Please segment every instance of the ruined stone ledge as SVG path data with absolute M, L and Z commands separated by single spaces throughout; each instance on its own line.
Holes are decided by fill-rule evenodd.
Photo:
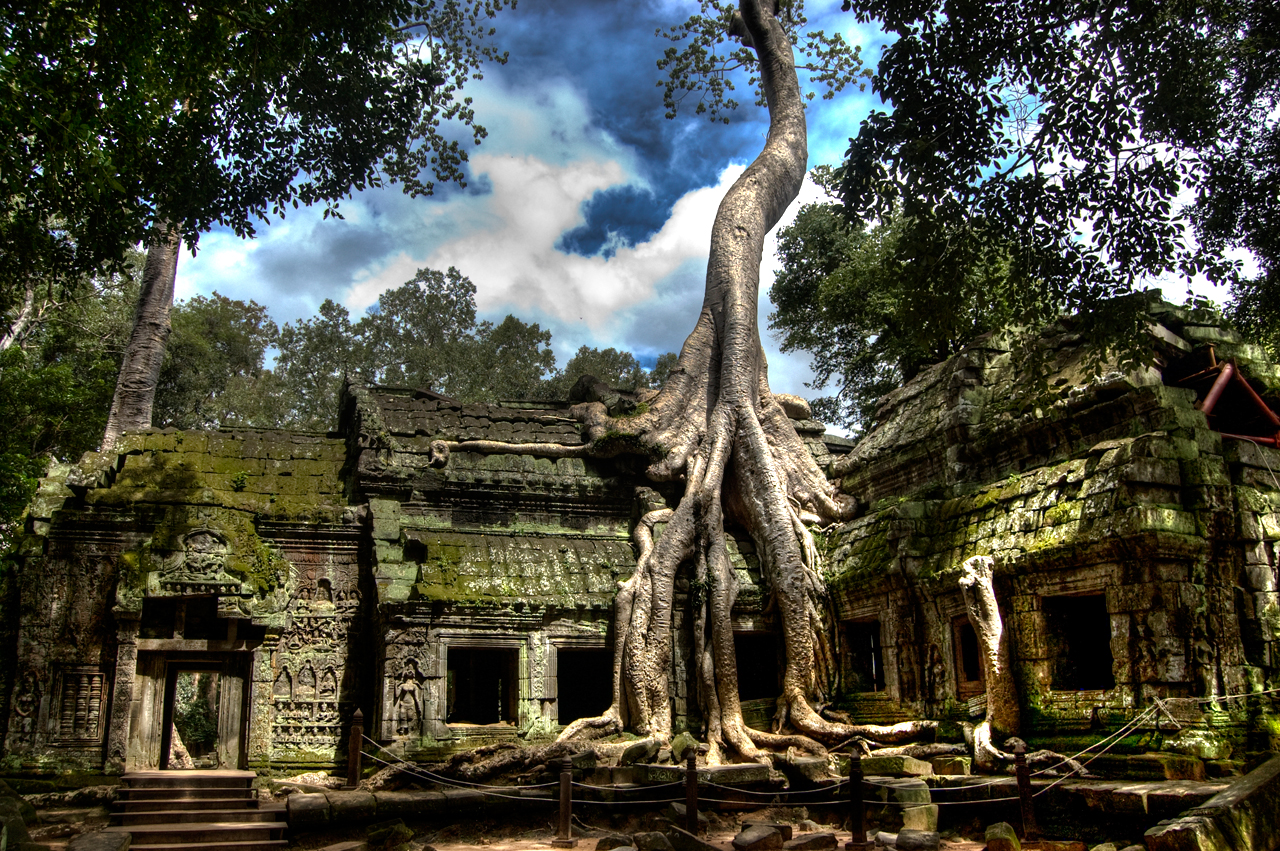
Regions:
M 1188 810 L 1178 818 L 1159 825 L 1147 831 L 1144 838 L 1149 851 L 1224 851 L 1247 848 L 1253 851 L 1272 851 L 1280 846 L 1280 756 L 1276 756 L 1232 784 L 1202 805 Z

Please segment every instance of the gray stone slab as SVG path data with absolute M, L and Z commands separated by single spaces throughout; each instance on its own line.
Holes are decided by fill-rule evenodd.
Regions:
M 290 826 L 298 828 L 319 826 L 328 823 L 330 818 L 330 806 L 327 796 L 323 793 L 296 793 L 286 798 L 286 807 Z
M 669 839 L 664 833 L 656 831 L 637 833 L 634 837 L 634 847 L 639 851 L 673 851 L 673 847 Z
M 676 825 L 668 829 L 667 834 L 675 851 L 721 851 L 718 847 L 710 844 Z
M 781 849 L 783 844 L 782 834 L 774 828 L 757 824 L 749 827 L 739 833 L 732 841 L 733 847 L 739 851 L 770 851 L 770 849 Z
M 810 833 L 799 836 L 784 843 L 783 847 L 784 851 L 832 851 L 837 848 L 838 842 L 836 836 L 830 833 Z
M 599 839 L 595 847 L 595 851 L 612 851 L 612 849 L 623 848 L 633 846 L 632 837 L 627 835 L 607 835 Z
M 751 827 L 761 826 L 777 830 L 781 835 L 784 842 L 793 839 L 793 829 L 792 825 L 773 822 L 768 822 L 752 820 L 748 820 L 741 823 L 741 829 L 745 830 Z
M 905 828 L 897 834 L 895 848 L 899 851 L 936 851 L 940 846 L 940 835 L 935 831 L 928 831 Z M 989 845 L 987 851 L 992 851 Z
M 131 834 L 124 832 L 114 832 L 96 831 L 75 836 L 67 843 L 67 851 L 126 851 L 130 848 L 131 840 Z

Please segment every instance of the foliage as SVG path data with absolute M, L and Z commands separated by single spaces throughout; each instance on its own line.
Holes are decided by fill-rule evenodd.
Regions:
M 331 214 L 348 191 L 399 180 L 410 193 L 431 193 L 435 179 L 462 182 L 466 154 L 454 126 L 478 141 L 485 135 L 461 89 L 488 62 L 506 62 L 490 43 L 491 21 L 508 0 L 337 0 L 327 3 L 202 0 L 133 0 L 110 4 L 27 0 L 0 12 L 0 206 L 0 308 L 8 312 L 37 274 L 41 285 L 57 292 L 106 264 L 119 263 L 128 249 L 168 222 L 178 226 L 189 244 L 215 223 L 252 236 L 255 221 L 302 204 L 323 203 Z
M 979 223 L 985 236 L 1008 252 L 1012 274 L 1037 286 L 1013 295 L 1013 308 L 1029 321 L 1045 319 L 1064 305 L 1088 308 L 1160 276 L 1205 274 L 1212 280 L 1228 280 L 1233 272 L 1221 250 L 1243 244 L 1265 255 L 1267 241 L 1212 215 L 1235 168 L 1251 171 L 1241 190 L 1247 194 L 1269 185 L 1274 207 L 1277 168 L 1254 168 L 1266 152 L 1249 149 L 1251 139 L 1276 139 L 1275 4 L 1243 0 L 1214 3 L 1092 3 L 1052 0 L 986 0 L 978 2 L 855 0 L 844 3 L 863 21 L 877 21 L 895 38 L 882 55 L 872 87 L 891 107 L 865 119 L 840 171 L 842 196 L 852 217 L 883 217 L 900 208 L 912 228 Z M 1093 315 L 1096 330 L 1121 337 L 1138 329 L 1138 300 L 1128 300 L 1131 310 L 1110 309 Z M 1196 192 L 1200 242 L 1187 239 L 1192 216 L 1179 197 L 1188 189 Z M 898 252 L 907 258 L 917 241 L 906 230 Z M 1248 219 L 1248 205 L 1236 212 Z
M 757 70 L 757 57 L 738 15 L 736 2 L 725 0 L 701 0 L 700 11 L 682 23 L 657 33 L 675 44 L 666 49 L 657 66 L 667 77 L 658 85 L 664 88 L 664 104 L 667 118 L 673 118 L 687 99 L 693 97 L 695 114 L 707 114 L 712 121 L 729 123 L 729 114 L 739 106 L 733 95 L 737 87 L 734 78 L 748 73 L 747 87 L 755 93 L 757 106 L 766 105 Z M 862 69 L 861 46 L 848 44 L 839 33 L 828 35 L 822 30 L 809 30 L 803 0 L 780 0 L 778 18 L 799 55 L 796 68 L 807 73 L 812 88 L 805 96 L 812 100 L 820 90 L 824 99 L 830 99 L 849 85 L 866 86 L 858 80 L 871 75 Z M 739 38 L 736 42 L 726 44 L 729 33 Z
M 649 376 L 637 359 L 630 352 L 623 352 L 611 347 L 602 350 L 584 345 L 580 347 L 561 372 L 548 382 L 543 391 L 546 397 L 563 400 L 568 398 L 570 390 L 583 375 L 593 375 L 611 388 L 633 391 L 638 388 L 649 386 Z
M 227 425 L 277 425 L 284 417 L 275 402 L 280 397 L 263 367 L 267 349 L 277 343 L 278 329 L 261 304 L 230 299 L 215 292 L 211 298 L 199 296 L 175 305 L 171 316 L 172 328 L 158 384 L 154 416 L 157 427 L 204 429 Z
M 370 372 L 369 355 L 365 341 L 357 336 L 346 308 L 327 299 L 320 306 L 318 316 L 295 323 L 288 323 L 280 330 L 279 351 L 274 369 L 276 377 L 283 383 L 290 405 L 290 412 L 286 421 L 297 427 L 316 430 L 328 430 L 336 425 L 339 395 L 344 377 L 367 378 Z
M 882 223 L 872 227 L 850 224 L 838 204 L 814 204 L 803 207 L 793 223 L 779 233 L 779 256 L 782 265 L 769 294 L 777 310 L 770 316 L 771 328 L 780 333 L 783 351 L 805 350 L 811 354 L 815 389 L 835 383 L 836 395 L 814 401 L 817 417 L 856 431 L 870 424 L 878 398 L 914 377 L 922 368 L 951 356 L 976 335 L 1011 324 L 1020 290 L 1033 289 L 1032 282 L 1021 280 L 1012 272 L 1007 252 L 984 238 L 980 228 L 938 221 L 910 222 L 896 210 Z
M 50 459 L 70 462 L 97 445 L 107 414 L 121 352 L 129 334 L 132 303 L 137 283 L 127 276 L 87 281 L 82 288 L 95 295 L 70 302 L 32 330 L 22 343 L 0 352 L 0 408 L 5 414 L 5 428 L 0 434 L 0 553 L 8 549 L 20 517 Z

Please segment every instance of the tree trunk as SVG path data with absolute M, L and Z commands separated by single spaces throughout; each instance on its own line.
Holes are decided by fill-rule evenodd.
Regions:
M 1018 734 L 1020 726 L 1019 695 L 1013 678 L 1009 642 L 999 610 L 994 587 L 994 560 L 988 556 L 975 556 L 965 561 L 960 582 L 971 621 L 978 638 L 983 673 L 987 691 L 987 710 L 985 720 L 974 730 L 974 759 L 978 767 L 989 770 L 995 767 L 997 761 L 1007 757 L 992 744 L 993 737 L 1002 738 Z
M 122 432 L 150 428 L 155 394 L 170 329 L 170 314 L 173 300 L 176 269 L 181 242 L 177 228 L 165 222 L 165 233 L 149 245 L 132 333 L 122 363 L 102 446 L 104 452 L 113 450 Z
M 11 346 L 20 342 L 24 336 L 29 330 L 36 313 L 35 304 L 35 281 L 28 279 L 25 286 L 24 297 L 22 305 L 10 323 L 8 328 L 0 337 L 0 351 L 4 351 Z

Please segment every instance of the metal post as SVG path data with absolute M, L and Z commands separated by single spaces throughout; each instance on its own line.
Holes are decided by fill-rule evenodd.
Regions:
M 362 709 L 357 708 L 353 715 L 349 738 L 348 751 L 348 762 L 345 788 L 352 789 L 356 788 L 361 779 L 362 765 L 363 717 Z
M 577 839 L 571 837 L 571 826 L 572 758 L 564 757 L 561 762 L 562 768 L 560 778 L 559 821 L 556 838 L 552 840 L 551 847 L 562 848 L 572 848 L 577 846 Z
M 685 779 L 686 791 L 686 830 L 690 833 L 696 835 L 698 830 L 697 810 L 698 806 L 697 793 L 697 749 L 692 747 L 686 752 L 686 775 Z
M 871 843 L 866 841 L 865 817 L 865 808 L 863 796 L 863 781 L 862 758 L 855 745 L 850 757 L 848 782 L 850 798 L 850 819 L 851 841 L 844 846 L 851 851 L 860 851 L 871 847 Z
M 1013 751 L 1015 758 L 1015 771 L 1019 795 L 1023 827 L 1024 840 L 1034 840 L 1039 838 L 1039 833 L 1035 818 L 1031 788 L 1030 773 L 1026 761 L 1026 746 L 1020 742 L 1015 745 Z

